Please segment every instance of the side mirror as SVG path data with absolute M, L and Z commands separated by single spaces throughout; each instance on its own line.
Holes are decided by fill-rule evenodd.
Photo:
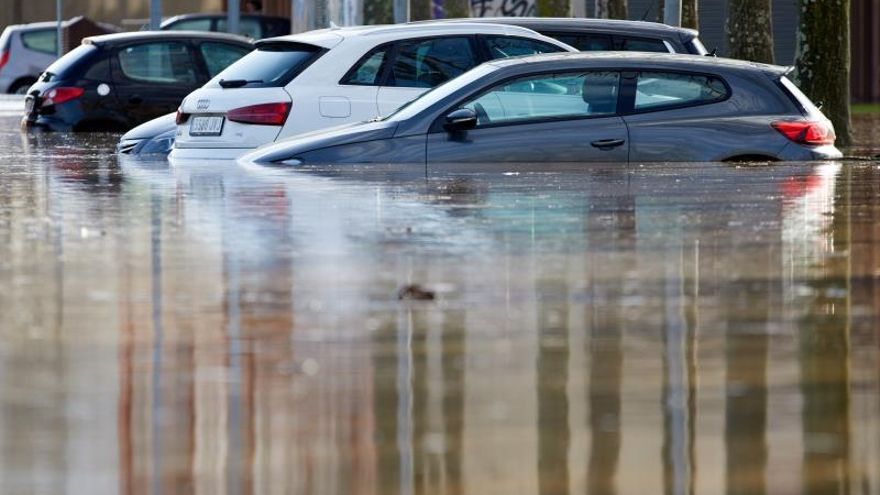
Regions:
M 477 116 L 474 110 L 467 108 L 459 108 L 447 114 L 445 119 L 444 128 L 448 131 L 463 131 L 475 128 L 477 124 Z

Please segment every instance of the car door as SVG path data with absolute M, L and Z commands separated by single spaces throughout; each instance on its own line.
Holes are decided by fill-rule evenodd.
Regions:
M 129 44 L 117 49 L 113 57 L 113 74 L 118 102 L 128 116 L 130 125 L 136 125 L 176 110 L 184 97 L 201 85 L 205 79 L 197 64 L 190 44 L 181 41 L 169 40 L 153 40 Z
M 431 128 L 427 137 L 427 158 L 429 172 L 442 172 L 466 169 L 477 163 L 613 162 L 626 162 L 628 158 L 628 132 L 623 120 L 617 113 L 620 76 L 619 72 L 598 70 L 531 75 L 501 82 L 448 110 L 469 109 L 477 116 L 476 126 L 472 130 L 448 132 L 443 128 L 445 113 Z
M 480 63 L 481 59 L 478 55 L 474 36 L 444 36 L 402 41 L 395 44 L 390 65 L 384 77 L 384 81 L 377 94 L 377 104 L 379 115 L 388 115 L 403 105 L 415 99 L 425 92 L 471 69 Z

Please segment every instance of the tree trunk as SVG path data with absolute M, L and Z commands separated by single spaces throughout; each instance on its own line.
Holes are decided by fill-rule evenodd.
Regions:
M 445 18 L 451 18 L 470 17 L 471 15 L 469 0 L 443 0 L 444 14 Z
M 536 0 L 536 15 L 540 17 L 569 17 L 571 9 L 569 0 Z
M 849 14 L 850 0 L 841 0 L 831 1 L 799 0 L 800 19 L 797 33 L 796 64 L 795 80 L 800 88 L 817 106 L 821 101 L 823 113 L 830 118 L 835 128 L 838 144 L 847 145 L 852 144 L 852 129 L 850 119 L 850 24 Z
M 628 11 L 627 0 L 596 0 L 595 7 L 595 17 L 599 18 L 614 19 L 628 19 Z
M 698 4 L 697 0 L 682 0 L 682 9 L 681 13 L 682 15 L 681 26 L 687 28 L 694 29 L 698 29 Z
M 698 4 L 697 0 L 682 0 L 682 12 L 681 27 L 693 29 L 698 29 Z M 657 5 L 657 22 L 664 23 L 665 5 L 665 0 L 658 0 Z
M 773 37 L 772 33 L 770 0 L 729 0 L 729 14 L 727 23 L 728 55 L 731 58 L 741 59 L 764 63 L 773 63 Z

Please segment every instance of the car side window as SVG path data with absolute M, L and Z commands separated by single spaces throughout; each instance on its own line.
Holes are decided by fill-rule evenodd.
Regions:
M 618 72 L 600 71 L 589 72 L 533 75 L 501 83 L 461 106 L 472 110 L 477 114 L 478 127 L 489 125 L 511 123 L 526 123 L 539 120 L 610 116 L 616 113 L 620 77 Z
M 690 74 L 655 72 L 640 72 L 637 78 L 634 110 L 651 110 L 663 108 L 709 103 L 726 99 L 729 95 L 729 90 L 721 79 L 713 76 Z
M 387 86 L 432 88 L 469 70 L 477 64 L 476 57 L 471 45 L 469 37 L 445 37 L 422 40 L 403 42 L 399 44 Z
M 252 18 L 239 18 L 239 28 L 238 30 L 240 35 L 253 39 L 260 39 L 264 37 L 262 34 L 262 27 L 260 24 L 258 19 Z M 217 32 L 227 32 L 227 21 L 224 17 L 217 20 Z
M 380 81 L 385 64 L 390 51 L 390 44 L 389 46 L 381 47 L 369 53 L 360 60 L 358 62 L 340 82 L 340 84 L 346 85 L 379 85 Z
M 57 54 L 57 33 L 54 28 L 49 30 L 42 30 L 26 31 L 21 33 L 21 40 L 23 45 L 28 49 L 52 55 Z
M 176 23 L 166 28 L 169 30 L 182 31 L 180 30 L 203 31 L 211 31 L 211 18 L 202 18 L 200 19 L 187 19 Z
M 638 38 L 618 37 L 619 50 L 626 51 L 654 52 L 665 53 L 671 52 L 661 40 Z
M 150 42 L 125 47 L 118 51 L 118 58 L 121 71 L 125 77 L 134 81 L 165 84 L 195 84 L 197 79 L 195 67 L 189 50 L 186 44 L 177 42 Z
M 251 51 L 246 48 L 225 43 L 211 42 L 204 42 L 199 45 L 199 50 L 205 61 L 209 77 L 212 78 L 224 69 Z
M 572 35 L 547 33 L 547 35 L 552 37 L 581 51 L 608 51 L 613 50 L 612 40 L 610 36 L 602 34 L 580 35 Z
M 542 41 L 508 36 L 482 36 L 489 55 L 489 59 L 496 59 L 517 56 L 532 55 L 546 53 L 563 52 L 562 48 Z

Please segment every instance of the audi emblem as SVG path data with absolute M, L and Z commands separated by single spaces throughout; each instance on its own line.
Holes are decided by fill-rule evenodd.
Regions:
M 210 104 L 210 100 L 206 99 L 201 99 L 197 101 L 197 105 L 196 106 L 198 110 L 206 110 L 208 109 Z

